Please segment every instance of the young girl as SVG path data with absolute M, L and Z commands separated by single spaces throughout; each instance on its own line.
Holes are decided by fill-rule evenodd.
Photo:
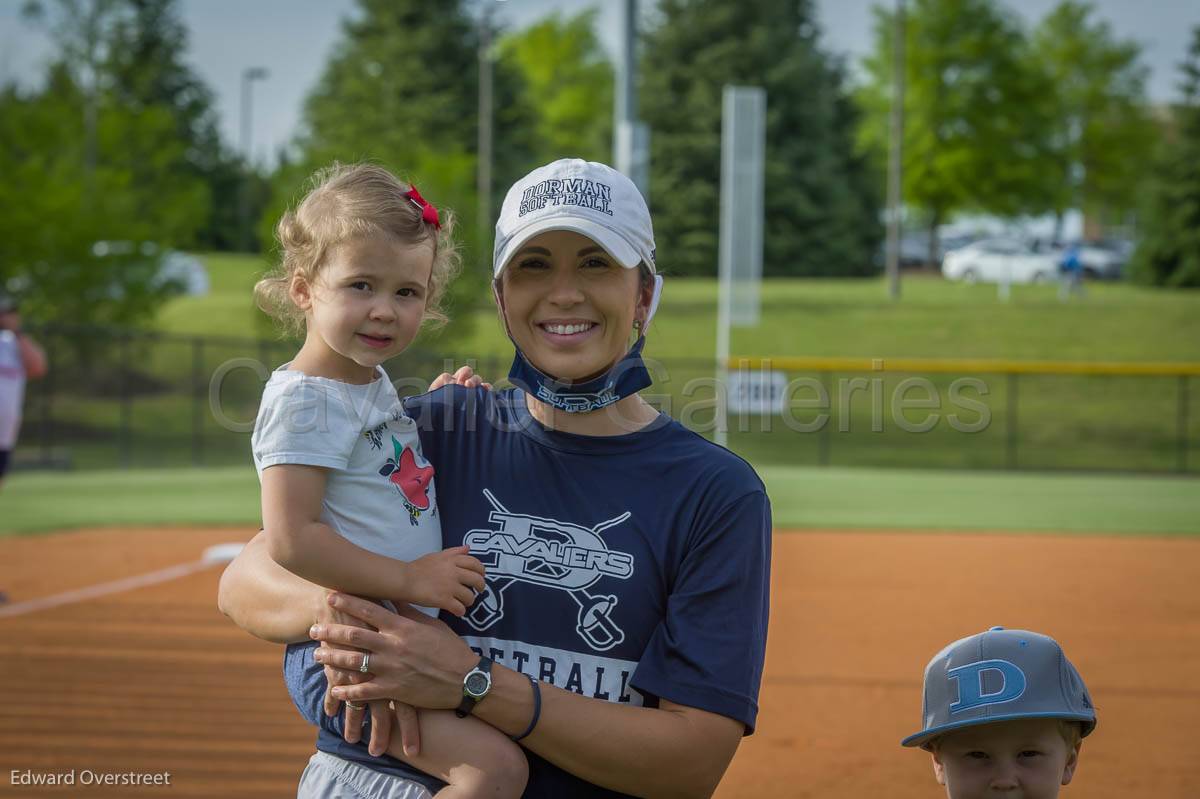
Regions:
M 266 385 L 252 439 L 253 457 L 261 480 L 263 524 L 271 557 L 294 574 L 331 589 L 463 615 L 484 586 L 482 564 L 461 547 L 443 549 L 432 466 L 423 458 L 415 424 L 407 415 L 381 364 L 409 346 L 424 321 L 444 322 L 439 303 L 458 263 L 447 218 L 443 224 L 436 209 L 386 170 L 371 165 L 335 166 L 314 175 L 314 186 L 295 211 L 284 215 L 277 229 L 283 259 L 277 270 L 254 287 L 258 305 L 281 321 L 305 332 L 305 341 L 295 358 L 275 371 Z M 386 751 L 447 782 L 442 797 L 518 796 L 526 785 L 526 764 L 520 749 L 497 730 L 473 718 L 458 718 L 448 711 L 420 712 L 420 755 L 407 757 L 396 739 Z M 333 723 L 316 708 L 300 709 L 319 727 Z M 370 672 L 366 654 L 360 671 Z M 372 716 L 387 709 L 373 705 Z

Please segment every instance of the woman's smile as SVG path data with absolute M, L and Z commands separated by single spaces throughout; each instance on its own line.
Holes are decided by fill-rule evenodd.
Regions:
M 536 327 L 541 330 L 545 339 L 552 345 L 572 346 L 583 342 L 592 338 L 600 333 L 600 324 L 589 320 L 575 319 L 552 319 L 536 323 Z

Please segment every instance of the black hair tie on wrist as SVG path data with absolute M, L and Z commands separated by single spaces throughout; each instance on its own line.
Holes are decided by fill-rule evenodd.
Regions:
M 534 702 L 534 711 L 530 722 L 528 726 L 521 734 L 512 737 L 513 742 L 518 742 L 531 734 L 539 721 L 541 708 L 541 698 L 539 682 L 535 678 L 530 675 L 525 675 L 530 681 L 533 692 Z

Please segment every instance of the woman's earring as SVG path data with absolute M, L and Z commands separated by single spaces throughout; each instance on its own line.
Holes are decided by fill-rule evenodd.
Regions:
M 635 319 L 633 323 L 634 329 L 640 332 L 642 328 L 643 322 L 639 319 Z

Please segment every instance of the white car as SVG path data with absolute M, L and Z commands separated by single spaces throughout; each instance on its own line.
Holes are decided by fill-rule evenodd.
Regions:
M 143 256 L 147 259 L 159 258 L 157 273 L 150 283 L 150 288 L 160 289 L 170 286 L 170 293 L 191 296 L 206 296 L 210 289 L 210 280 L 203 263 L 193 256 L 174 250 L 163 250 L 154 242 L 144 242 L 139 245 L 125 241 L 98 241 L 92 245 L 92 254 L 98 259 L 117 258 Z M 111 292 L 113 296 L 121 296 L 124 290 L 116 280 Z
M 952 280 L 961 280 L 968 283 L 984 282 L 997 283 L 1046 283 L 1054 281 L 1058 274 L 1058 257 L 1051 253 L 1036 253 L 1026 244 L 1020 240 L 1008 238 L 990 238 L 974 242 L 958 249 L 947 252 L 942 261 L 942 276 Z
M 156 286 L 172 281 L 186 296 L 206 296 L 210 290 L 210 282 L 208 274 L 202 262 L 193 256 L 174 250 L 167 250 L 162 257 L 160 268 L 156 281 Z

